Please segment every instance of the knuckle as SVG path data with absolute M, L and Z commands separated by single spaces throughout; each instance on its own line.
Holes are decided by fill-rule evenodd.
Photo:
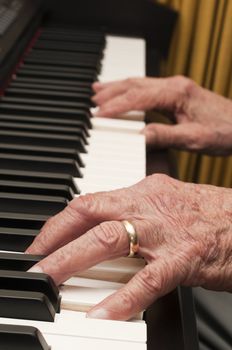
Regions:
M 132 315 L 135 313 L 135 309 L 138 305 L 138 301 L 137 300 L 136 295 L 133 294 L 132 291 L 126 290 L 121 290 L 119 296 L 121 303 L 119 304 L 123 305 L 124 314 L 125 313 L 131 315 Z
M 89 193 L 91 194 L 82 195 L 77 198 L 76 198 L 70 202 L 66 209 L 70 211 L 70 212 L 74 210 L 75 211 L 83 213 L 83 214 L 86 213 L 94 214 L 97 204 L 98 206 L 98 202 L 96 199 L 96 194 L 95 194 Z
M 127 101 L 131 103 L 132 102 L 136 103 L 139 97 L 139 93 L 140 95 L 139 90 L 135 87 L 130 89 L 129 89 L 126 94 L 125 96 L 126 96 Z
M 85 208 L 85 207 L 89 208 L 94 202 L 95 195 L 91 193 L 90 194 L 82 195 L 70 202 L 70 204 L 77 204 L 77 205 L 82 207 Z
M 66 265 L 67 260 L 69 260 L 70 254 L 67 254 L 67 251 L 62 250 L 64 249 L 59 249 L 55 254 L 51 255 L 50 259 L 51 259 L 54 266 L 56 266 L 56 268 L 58 268 L 62 267 L 62 270 Z
M 147 265 L 140 273 L 135 276 L 135 279 L 137 279 L 137 283 L 150 295 L 152 296 L 159 295 L 163 289 L 164 287 L 165 282 L 165 277 L 161 272 L 157 273 L 156 269 L 150 265 Z
M 197 84 L 192 80 L 186 77 L 182 76 L 179 76 L 177 77 L 178 81 L 178 85 L 180 89 L 181 94 L 186 98 L 188 99 L 192 97 L 197 86 Z
M 157 173 L 155 174 L 154 174 L 151 176 L 152 180 L 156 182 L 156 183 L 165 184 L 170 183 L 172 181 L 172 177 L 171 179 L 168 175 L 165 174 Z
M 104 250 L 106 250 L 110 253 L 118 252 L 119 251 L 119 247 L 121 240 L 121 236 L 119 230 L 118 223 L 114 222 L 104 222 L 95 227 L 92 231 L 93 231 L 93 235 L 95 238 L 96 244 L 100 244 L 103 246 Z
M 209 146 L 214 143 L 214 138 L 211 132 L 208 131 L 202 128 L 197 128 L 196 130 L 192 130 L 188 138 L 188 148 L 193 151 L 206 150 L 211 147 Z
M 189 78 L 182 75 L 177 75 L 173 77 L 173 83 L 177 86 L 183 89 L 184 90 L 188 89 L 187 88 L 192 86 L 195 85 L 194 81 Z
M 129 87 L 134 85 L 135 81 L 135 79 L 133 78 L 129 78 L 125 79 L 125 83 L 127 87 L 128 86 Z
M 177 110 L 185 109 L 187 105 L 190 98 L 194 95 L 195 91 L 198 87 L 198 86 L 194 81 L 189 78 L 188 78 L 184 76 L 178 75 L 171 78 L 170 82 L 173 89 L 173 90 L 177 91 L 179 96 L 176 105 Z
M 61 231 L 66 227 L 70 225 L 75 225 L 77 222 L 77 211 L 70 206 L 68 205 L 65 209 L 52 218 L 52 219 L 45 228 L 46 228 L 47 236 L 50 232 L 50 234 Z
M 46 237 L 43 233 L 43 231 L 41 231 L 39 235 L 35 238 L 32 244 L 33 246 L 33 251 L 39 252 L 39 254 L 44 254 L 48 253 L 48 243 Z

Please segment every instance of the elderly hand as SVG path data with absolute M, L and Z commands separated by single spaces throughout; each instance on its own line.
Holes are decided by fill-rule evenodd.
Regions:
M 111 319 L 126 320 L 145 308 L 155 300 L 173 289 L 178 285 L 193 286 L 202 286 L 207 288 L 232 291 L 232 190 L 203 185 L 188 184 L 173 179 L 167 176 L 156 174 L 129 188 L 81 196 L 71 201 L 65 210 L 48 220 L 41 232 L 27 252 L 33 254 L 44 254 L 49 255 L 35 266 L 35 270 L 49 274 L 58 285 L 77 272 L 88 268 L 102 261 L 128 255 L 129 248 L 128 237 L 121 220 L 129 220 L 134 226 L 138 234 L 140 246 L 139 251 L 140 256 L 144 258 L 147 264 L 141 271 L 137 273 L 127 285 L 106 299 L 89 311 L 88 317 Z
M 225 155 L 232 152 L 232 101 L 202 88 L 189 79 L 181 76 L 160 79 L 150 78 L 137 78 L 121 81 L 109 83 L 94 83 L 93 88 L 96 93 L 92 100 L 100 107 L 98 115 L 104 117 L 114 117 L 121 113 L 133 110 L 149 110 L 154 108 L 171 112 L 175 125 L 149 124 L 143 131 L 146 136 L 147 144 L 153 147 L 172 147 L 184 150 L 199 151 L 208 154 L 220 155 Z

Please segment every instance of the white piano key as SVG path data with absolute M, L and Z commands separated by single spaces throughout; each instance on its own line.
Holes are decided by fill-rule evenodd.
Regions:
M 64 283 L 64 285 L 60 287 L 61 301 L 61 309 L 64 309 L 76 311 L 86 312 L 116 291 L 123 286 L 123 284 L 114 282 L 104 281 L 99 280 L 87 279 L 79 277 L 73 277 Z
M 133 122 L 143 122 L 145 118 L 145 112 L 141 111 L 140 111 L 132 110 L 134 111 L 129 111 L 129 112 L 118 115 L 117 118 L 121 119 L 122 120 L 127 120 Z
M 72 350 L 76 349 L 81 350 L 91 350 L 95 349 L 108 350 L 110 349 L 113 350 L 123 349 L 128 350 L 146 350 L 146 344 L 117 341 L 117 342 L 109 340 L 101 339 L 79 338 L 69 336 L 53 335 L 47 334 L 43 334 L 44 337 L 47 343 L 51 346 L 51 350 L 62 350 L 67 349 Z
M 104 157 L 98 157 L 96 160 L 96 157 L 89 155 L 89 157 L 87 157 L 86 156 L 85 161 L 90 163 L 91 164 L 95 164 L 101 167 L 105 165 L 108 166 L 116 166 L 129 168 L 133 166 L 136 171 L 138 169 L 135 167 L 140 167 L 144 165 L 142 162 L 142 165 L 140 159 L 132 158 L 124 156 L 122 157 L 117 156 L 113 157 L 106 156 Z M 85 172 L 84 168 L 83 170 L 82 168 L 82 172 Z
M 65 291 L 66 287 L 69 286 L 80 288 L 85 288 L 101 290 L 101 289 L 110 290 L 116 291 L 117 290 L 124 286 L 124 283 L 110 280 L 105 280 L 101 279 L 97 276 L 95 276 L 99 278 L 88 278 L 80 276 L 77 274 L 65 281 L 63 284 L 60 289 L 62 294 L 64 290 Z M 116 260 L 114 263 L 115 267 L 118 265 Z M 95 270 L 96 272 L 97 274 L 97 270 Z
M 97 161 L 104 161 L 105 159 L 111 161 L 109 160 L 116 161 L 121 161 L 125 162 L 126 161 L 140 164 L 141 160 L 145 160 L 145 156 L 144 151 L 140 150 L 138 150 L 137 154 L 137 158 L 134 153 L 126 151 L 122 154 L 119 153 L 117 149 L 110 149 L 104 150 L 106 151 L 99 149 L 94 149 L 94 146 L 93 148 L 89 148 L 89 154 L 85 154 L 84 158 L 82 159 L 86 162 L 91 162 L 96 160 Z M 112 150 L 112 154 L 110 151 Z
M 12 324 L 33 326 L 39 329 L 44 334 L 79 337 L 85 337 L 91 339 L 102 339 L 140 343 L 146 343 L 146 325 L 144 321 L 128 321 L 130 322 L 104 320 L 92 319 L 86 318 L 86 314 L 82 312 L 71 311 L 65 310 L 61 310 L 61 313 L 56 315 L 54 322 L 47 322 L 5 318 L 0 318 L 0 323 L 7 324 Z
M 99 78 L 100 81 L 111 81 L 128 78 L 129 77 L 138 76 L 142 77 L 145 76 L 146 59 L 145 58 L 146 51 L 145 44 L 145 40 L 142 39 L 121 37 L 108 36 L 106 37 L 107 43 L 104 58 L 102 64 L 103 68 Z
M 124 283 L 121 283 L 109 281 L 90 279 L 78 277 L 72 277 L 64 283 L 64 285 L 60 287 L 61 303 L 61 310 L 70 310 L 75 311 L 86 312 L 112 294 L 125 285 Z M 138 314 L 133 317 L 136 319 L 142 319 L 142 313 L 138 313 Z
M 137 133 L 119 133 L 114 131 L 110 131 L 100 130 L 91 129 L 90 132 L 91 138 L 98 136 L 100 137 L 113 138 L 111 137 L 121 140 L 119 139 L 123 139 L 128 140 L 128 139 L 135 140 L 141 136 L 141 134 Z
M 119 114 L 114 116 L 115 119 L 119 121 L 127 121 L 140 123 L 144 123 L 145 117 L 145 113 L 146 112 L 137 110 L 133 110 L 128 112 Z M 99 115 L 99 109 L 100 108 L 96 107 L 92 109 L 92 112 L 93 116 L 97 114 L 95 113 L 98 113 L 99 117 L 96 118 L 106 118 Z M 134 131 L 135 130 L 131 131 L 134 132 Z M 111 117 L 110 119 L 112 119 Z
M 116 259 L 113 260 L 105 261 L 92 267 L 87 270 L 78 273 L 77 276 L 80 277 L 97 280 L 97 279 L 114 282 L 125 283 L 129 281 L 133 276 L 145 266 L 145 260 L 139 258 L 133 259 L 124 257 Z
M 145 127 L 145 123 L 140 121 L 133 121 L 127 120 L 113 119 L 97 117 L 94 117 L 92 120 L 93 129 L 96 130 L 101 130 L 118 132 L 123 133 L 123 132 L 128 133 L 132 133 L 139 134 L 143 129 Z
M 123 178 L 119 178 L 115 177 L 116 178 L 110 178 L 106 176 L 95 176 L 89 177 L 91 176 L 86 177 L 83 181 L 83 182 L 78 179 L 74 179 L 74 181 L 79 185 L 82 195 L 84 191 L 86 193 L 92 192 L 93 187 L 94 188 L 99 188 L 100 191 L 105 191 L 111 188 L 111 190 L 118 189 L 131 186 L 135 184 L 142 179 L 138 178 L 131 178 L 127 179 Z
M 88 166 L 88 169 L 82 173 L 84 174 L 84 179 L 89 177 L 88 176 L 89 172 L 94 173 L 99 170 L 100 174 L 104 173 L 104 177 L 116 178 L 120 178 L 122 177 L 129 180 L 130 181 L 138 181 L 142 179 L 143 175 L 139 169 L 133 171 L 130 169 L 125 168 L 127 167 L 121 167 L 113 166 L 112 164 L 111 168 L 104 167 L 100 167 L 97 165 L 93 164 Z M 94 174 L 93 173 L 90 177 L 95 178 Z

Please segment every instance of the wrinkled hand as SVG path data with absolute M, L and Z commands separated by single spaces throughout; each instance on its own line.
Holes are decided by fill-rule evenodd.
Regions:
M 159 148 L 172 147 L 184 150 L 199 151 L 206 154 L 223 155 L 232 153 L 232 101 L 202 88 L 189 79 L 181 76 L 159 79 L 151 78 L 135 78 L 109 83 L 93 83 L 93 89 L 96 93 L 92 100 L 100 107 L 98 115 L 104 117 L 114 117 L 122 113 L 132 110 L 150 110 L 154 108 L 171 112 L 173 121 L 176 125 L 168 125 L 151 123 L 144 130 L 148 145 Z
M 36 266 L 37 271 L 42 271 L 50 275 L 58 285 L 77 272 L 88 268 L 102 261 L 128 255 L 129 246 L 128 238 L 121 220 L 128 220 L 133 223 L 138 233 L 140 244 L 139 254 L 146 260 L 147 264 L 144 269 L 137 273 L 127 285 L 103 301 L 89 312 L 89 317 L 125 320 L 144 309 L 156 299 L 169 292 L 178 285 L 195 286 L 232 291 L 232 190 L 203 185 L 188 184 L 173 179 L 167 176 L 157 174 L 151 176 L 131 187 L 124 189 L 87 195 L 74 199 L 65 210 L 48 220 L 41 232 L 27 252 L 33 254 L 47 254 L 49 255 Z

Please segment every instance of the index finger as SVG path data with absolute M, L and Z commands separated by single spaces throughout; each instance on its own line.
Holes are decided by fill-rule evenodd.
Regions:
M 127 87 L 126 81 L 116 81 L 118 82 L 104 84 L 104 85 L 105 86 L 98 90 L 96 90 L 96 94 L 92 97 L 92 100 L 99 106 L 100 106 L 110 100 L 119 95 L 124 94 L 128 89 L 128 85 Z
M 112 221 L 110 222 L 104 222 L 88 231 L 86 234 L 78 238 L 59 249 L 41 261 L 30 270 L 32 272 L 42 272 L 51 276 L 56 284 L 60 284 L 78 272 L 89 268 L 94 265 L 103 261 L 127 255 L 128 254 L 129 246 L 128 236 L 122 223 L 118 221 Z
M 47 255 L 58 249 L 73 240 L 77 238 L 101 222 L 111 220 L 123 220 L 123 215 L 125 215 L 125 208 L 123 208 L 121 201 L 121 190 L 115 190 L 115 191 L 90 194 L 76 198 L 72 201 L 69 204 L 64 210 L 48 220 L 42 229 L 40 233 L 35 239 L 31 246 L 27 249 L 26 253 L 32 254 Z M 129 205 L 129 199 L 125 203 Z
M 101 82 L 95 82 L 92 84 L 92 88 L 95 93 L 97 93 L 102 90 L 109 87 L 116 85 L 119 83 L 123 82 L 123 80 L 115 80 L 117 81 Z

